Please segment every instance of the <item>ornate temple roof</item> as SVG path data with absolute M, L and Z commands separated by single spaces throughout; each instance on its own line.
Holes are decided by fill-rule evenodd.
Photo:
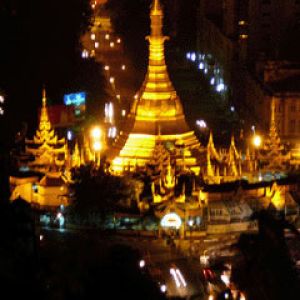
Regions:
M 47 102 L 45 89 L 43 89 L 42 106 L 41 110 L 39 126 L 37 130 L 35 135 L 32 140 L 26 139 L 26 152 L 33 155 L 35 157 L 35 161 L 29 164 L 35 166 L 48 166 L 52 165 L 61 166 L 64 164 L 64 160 L 58 159 L 58 155 L 65 154 L 66 148 L 65 139 L 59 139 L 52 128 L 49 118 L 47 108 L 46 102 Z

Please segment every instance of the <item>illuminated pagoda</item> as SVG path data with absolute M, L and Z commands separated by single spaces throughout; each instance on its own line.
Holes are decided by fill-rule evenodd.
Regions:
M 149 60 L 147 73 L 143 84 L 136 96 L 125 125 L 116 141 L 114 151 L 108 154 L 112 160 L 112 167 L 114 171 L 121 172 L 125 169 L 133 170 L 137 167 L 144 166 L 150 161 L 157 143 L 162 143 L 168 151 L 172 151 L 176 153 L 176 165 L 189 168 L 195 166 L 197 163 L 191 152 L 192 149 L 199 148 L 200 144 L 192 130 L 190 130 L 186 122 L 181 102 L 170 80 L 165 62 L 164 47 L 164 43 L 168 38 L 162 34 L 163 18 L 163 11 L 159 0 L 154 0 L 152 4 L 150 12 L 151 24 L 151 34 L 146 38 L 149 42 Z
M 28 163 L 28 166 L 32 169 L 38 171 L 46 172 L 51 171 L 57 171 L 63 168 L 65 164 L 66 151 L 67 151 L 66 143 L 64 138 L 59 139 L 52 128 L 49 118 L 46 103 L 46 92 L 44 88 L 43 92 L 42 103 L 39 126 L 33 139 L 33 140 L 26 139 L 26 153 L 34 156 L 34 161 Z
M 273 171 L 286 169 L 290 159 L 290 153 L 285 153 L 284 146 L 281 142 L 281 140 L 278 134 L 275 116 L 275 101 L 273 98 L 271 101 L 271 112 L 270 125 L 269 134 L 264 143 L 263 149 L 260 152 L 258 158 L 262 163 L 265 169 L 269 171 Z

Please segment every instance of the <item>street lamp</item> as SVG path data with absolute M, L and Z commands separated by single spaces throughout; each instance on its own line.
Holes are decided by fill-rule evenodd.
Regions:
M 253 137 L 252 142 L 255 147 L 258 148 L 260 147 L 262 143 L 262 139 L 261 136 L 255 134 Z
M 94 140 L 99 139 L 101 138 L 102 134 L 101 128 L 99 127 L 94 127 L 91 131 L 91 136 Z
M 258 147 L 259 149 L 262 144 L 262 140 L 261 136 L 254 133 L 252 140 L 252 143 L 254 147 L 254 161 L 255 165 L 254 168 L 256 171 L 257 167 L 257 161 L 258 157 L 257 153 Z
M 100 162 L 100 152 L 102 148 L 101 138 L 102 136 L 102 131 L 100 127 L 97 126 L 93 128 L 92 129 L 90 133 L 92 140 L 92 146 L 94 153 L 94 159 L 95 163 L 99 166 Z M 96 156 L 97 153 L 97 158 Z

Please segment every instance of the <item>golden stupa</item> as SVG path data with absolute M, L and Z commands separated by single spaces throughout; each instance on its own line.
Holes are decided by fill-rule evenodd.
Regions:
M 126 126 L 122 130 L 115 144 L 115 149 L 108 155 L 113 157 L 112 166 L 113 170 L 117 171 L 121 171 L 125 168 L 133 170 L 137 167 L 146 165 L 149 161 L 157 144 L 162 144 L 169 150 L 178 148 L 176 160 L 177 164 L 191 167 L 196 165 L 196 160 L 191 154 L 191 149 L 200 147 L 200 145 L 193 131 L 190 130 L 186 122 L 181 102 L 170 80 L 165 62 L 164 47 L 164 43 L 168 38 L 162 34 L 163 18 L 163 11 L 159 0 L 154 0 L 152 4 L 150 12 L 151 24 L 151 34 L 145 38 L 149 41 L 149 60 L 147 73 L 143 84 L 136 96 L 126 121 Z

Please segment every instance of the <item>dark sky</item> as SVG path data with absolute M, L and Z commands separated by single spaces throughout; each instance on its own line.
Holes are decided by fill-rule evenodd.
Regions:
M 0 57 L 0 90 L 5 94 L 6 102 L 5 126 L 7 130 L 1 132 L 2 138 L 8 132 L 10 138 L 24 121 L 31 127 L 35 125 L 37 118 L 37 110 L 41 102 L 42 86 L 46 85 L 49 103 L 62 103 L 63 93 L 84 90 L 94 96 L 102 92 L 100 67 L 92 62 L 86 62 L 81 59 L 81 50 L 79 40 L 80 35 L 89 25 L 90 6 L 88 0 L 53 0 L 49 1 L 43 0 L 2 0 L 0 8 L 0 34 L 1 38 Z
M 0 57 L 0 91 L 6 96 L 5 116 L 1 118 L 0 138 L 7 141 L 11 141 L 14 135 L 22 126 L 23 122 L 27 123 L 29 128 L 35 128 L 37 120 L 37 114 L 41 101 L 42 86 L 46 86 L 49 104 L 61 103 L 65 93 L 83 90 L 87 91 L 89 97 L 94 99 L 101 98 L 104 92 L 103 79 L 99 66 L 91 62 L 84 62 L 81 58 L 79 39 L 82 32 L 88 28 L 89 22 L 90 8 L 88 0 L 25 0 L 2 0 L 0 8 L 0 34 L 1 38 Z M 133 60 L 140 68 L 146 66 L 148 46 L 144 38 L 149 32 L 149 7 L 152 1 L 132 0 L 111 0 L 112 5 L 117 4 L 115 19 L 116 29 L 120 31 L 126 39 L 129 56 L 131 51 Z M 178 0 L 166 0 L 161 2 L 165 5 L 165 33 L 172 38 L 167 47 L 172 52 L 179 45 L 190 48 L 195 40 L 195 6 L 198 1 L 190 0 L 184 3 Z M 138 46 L 139 52 L 135 58 L 136 50 Z

